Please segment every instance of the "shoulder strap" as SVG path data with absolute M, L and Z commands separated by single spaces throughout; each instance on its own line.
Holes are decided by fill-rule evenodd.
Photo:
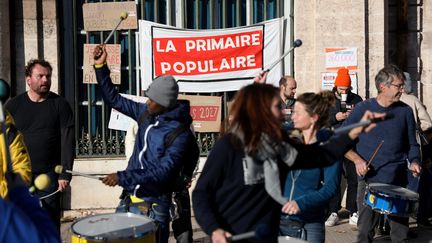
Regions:
M 182 123 L 170 133 L 166 136 L 164 143 L 166 148 L 170 146 L 174 141 L 177 137 L 178 136 L 184 131 L 185 131 L 190 128 L 190 127 L 191 126 L 186 123 Z

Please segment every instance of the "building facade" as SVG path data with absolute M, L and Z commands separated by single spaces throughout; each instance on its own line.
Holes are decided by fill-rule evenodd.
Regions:
M 286 0 L 135 0 L 138 18 L 188 29 L 208 29 L 225 28 L 248 25 L 283 16 L 287 20 L 284 32 L 286 50 L 290 47 L 293 40 L 299 38 L 304 44 L 284 60 L 284 72 L 295 76 L 298 83 L 297 93 L 321 90 L 322 74 L 326 72 L 325 48 L 357 48 L 357 65 L 358 93 L 364 98 L 373 97 L 377 94 L 374 83 L 374 76 L 385 64 L 394 63 L 410 73 L 413 79 L 417 81 L 415 91 L 427 107 L 432 107 L 432 17 L 432 2 L 416 0 L 353 1 L 349 0 L 306 0 L 302 1 Z M 104 174 L 125 168 L 124 153 L 124 132 L 107 129 L 110 111 L 103 103 L 96 84 L 83 84 L 83 45 L 87 43 L 101 43 L 110 32 L 87 32 L 83 30 L 82 7 L 84 3 L 117 1 L 87 0 L 0 0 L 0 47 L 2 51 L 0 58 L 0 77 L 12 85 L 12 96 L 24 92 L 27 88 L 24 79 L 24 66 L 31 58 L 44 58 L 54 66 L 52 90 L 66 98 L 74 109 L 76 128 L 76 155 L 75 170 L 95 174 Z M 65 209 L 114 207 L 117 203 L 115 199 L 120 193 L 120 189 L 105 188 L 100 182 L 80 177 L 74 177 L 69 197 L 65 197 Z M 109 43 L 121 44 L 122 82 L 118 89 L 124 93 L 139 94 L 138 75 L 139 69 L 136 30 L 117 31 Z M 203 156 L 210 150 L 217 134 L 197 134 Z M 204 94 L 207 95 L 221 95 L 225 104 L 231 93 Z M 95 190 L 99 193 L 95 199 Z

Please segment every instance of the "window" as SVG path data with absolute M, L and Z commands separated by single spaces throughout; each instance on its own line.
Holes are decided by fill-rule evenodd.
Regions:
M 87 43 L 101 43 L 108 35 L 110 31 L 98 32 L 84 32 L 83 27 L 82 5 L 86 3 L 101 2 L 116 2 L 107 0 L 101 1 L 91 0 L 63 1 L 58 1 L 60 19 L 62 28 L 61 43 L 62 56 L 61 61 L 61 87 L 66 98 L 74 105 L 76 129 L 76 157 L 107 157 L 124 155 L 124 142 L 125 132 L 108 129 L 108 123 L 110 115 L 110 109 L 104 104 L 97 86 L 93 84 L 83 84 L 83 45 Z M 259 22 L 281 16 L 283 0 L 185 0 L 136 0 L 138 18 L 171 25 L 194 29 L 205 29 L 241 26 L 247 24 L 248 1 L 250 3 L 251 23 Z M 121 45 L 121 71 L 122 81 L 118 88 L 121 93 L 136 94 L 140 89 L 137 85 L 139 67 L 136 59 L 138 54 L 135 30 L 117 31 L 111 39 L 110 44 L 116 43 Z M 197 138 L 203 155 L 209 152 L 218 133 L 198 133 Z M 208 93 L 199 95 L 223 95 L 223 108 L 233 93 L 231 92 L 223 93 Z M 180 10 L 180 15 L 176 15 L 176 10 Z M 175 23 L 179 21 L 183 23 Z

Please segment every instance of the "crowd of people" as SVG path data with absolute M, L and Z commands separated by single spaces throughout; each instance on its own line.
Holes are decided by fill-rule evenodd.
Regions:
M 380 69 L 375 78 L 377 96 L 363 101 L 361 97 L 351 91 L 351 81 L 348 68 L 338 70 L 333 90 L 316 93 L 308 92 L 296 96 L 297 81 L 291 76 L 282 76 L 277 87 L 266 83 L 267 72 L 260 73 L 251 84 L 244 86 L 235 95 L 225 128 L 210 152 L 192 195 L 193 208 L 197 222 L 215 243 L 244 239 L 251 242 L 277 242 L 279 236 L 288 236 L 311 242 L 325 242 L 325 228 L 338 224 L 341 205 L 341 177 L 347 180 L 346 208 L 349 212 L 349 223 L 358 227 L 357 242 L 372 242 L 380 220 L 388 220 L 392 242 L 407 242 L 409 238 L 408 217 L 395 214 L 386 215 L 364 204 L 365 196 L 374 182 L 409 189 L 419 193 L 419 209 L 417 220 L 419 225 L 429 226 L 431 190 L 430 152 L 428 148 L 432 127 L 432 122 L 424 106 L 411 92 L 410 77 L 393 64 Z M 123 170 L 108 174 L 101 181 L 108 186 L 121 186 L 123 190 L 116 212 L 130 212 L 151 218 L 157 226 L 155 236 L 158 243 L 168 242 L 170 221 L 178 242 L 192 242 L 191 209 L 189 193 L 193 172 L 199 158 L 199 150 L 193 130 L 189 102 L 178 99 L 179 87 L 173 76 L 158 76 L 144 93 L 149 98 L 145 104 L 122 97 L 111 81 L 105 45 L 98 45 L 94 52 L 94 66 L 98 84 L 104 103 L 137 121 L 128 134 L 127 144 L 128 166 Z M 30 89 L 8 101 L 2 125 L 0 185 L 0 213 L 8 218 L 9 225 L 0 219 L 0 242 L 24 239 L 25 232 L 41 242 L 60 242 L 61 193 L 69 186 L 71 175 L 67 173 L 56 174 L 54 167 L 60 164 L 67 170 L 72 170 L 74 155 L 74 121 L 72 109 L 65 99 L 50 91 L 52 68 L 45 60 L 31 60 L 26 67 L 26 81 Z M 28 189 L 41 174 L 49 176 L 51 182 L 42 188 L 37 188 L 31 197 Z M 346 132 L 334 133 L 334 129 L 353 125 Z

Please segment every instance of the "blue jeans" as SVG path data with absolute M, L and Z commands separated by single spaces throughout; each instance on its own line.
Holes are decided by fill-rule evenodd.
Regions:
M 128 198 L 121 200 L 116 210 L 117 213 L 124 212 L 128 212 L 132 213 L 146 216 L 154 220 L 157 226 L 156 235 L 156 243 L 168 243 L 169 233 L 169 223 L 170 219 L 169 208 L 171 203 L 171 199 L 165 198 L 155 198 L 149 202 L 150 205 L 147 212 L 143 211 L 139 208 L 137 204 L 131 203 L 128 200 Z
M 281 218 L 280 225 L 280 234 L 283 236 L 288 236 L 301 239 L 306 240 L 311 243 L 325 243 L 325 227 L 323 222 L 305 223 L 304 224 L 295 222 L 291 220 L 285 218 Z

